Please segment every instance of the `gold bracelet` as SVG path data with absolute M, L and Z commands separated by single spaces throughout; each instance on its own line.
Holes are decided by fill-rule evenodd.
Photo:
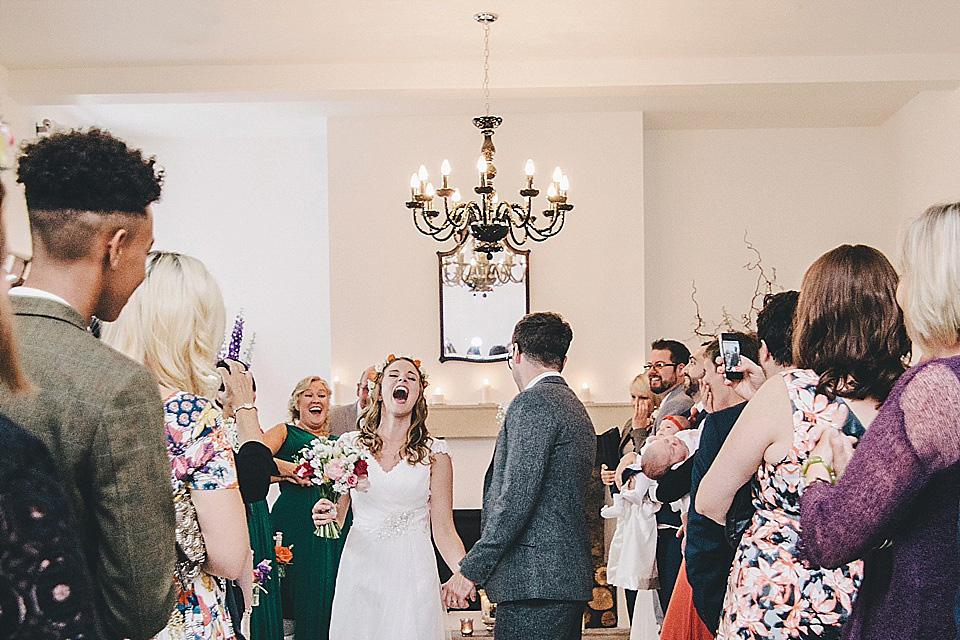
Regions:
M 830 484 L 836 484 L 837 478 L 835 471 L 821 456 L 811 456 L 803 464 L 801 470 L 801 475 L 806 476 L 810 467 L 815 464 L 820 464 L 824 466 L 828 474 Z
M 249 402 L 238 407 L 234 410 L 235 413 L 240 411 L 241 410 L 257 410 L 255 406 Z

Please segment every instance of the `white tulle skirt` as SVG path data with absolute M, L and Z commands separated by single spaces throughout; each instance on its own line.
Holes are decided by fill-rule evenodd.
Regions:
M 449 637 L 446 628 L 446 618 L 441 598 L 436 558 L 425 523 L 417 517 L 417 523 L 401 523 L 392 527 L 368 530 L 355 526 L 349 531 L 340 562 L 331 617 L 330 640 L 386 639 L 397 640 L 442 640 Z

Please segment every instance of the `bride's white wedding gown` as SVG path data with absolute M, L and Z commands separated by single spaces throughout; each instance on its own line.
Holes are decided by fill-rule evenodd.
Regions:
M 331 640 L 383 639 L 398 640 L 441 640 L 446 637 L 444 608 L 441 600 L 439 576 L 429 528 L 430 466 L 425 464 L 412 465 L 403 460 L 387 473 L 371 456 L 369 464 L 370 489 L 366 492 L 352 491 L 353 523 L 347 535 L 338 570 L 329 636 Z M 432 449 L 435 454 L 450 454 L 447 445 L 441 440 L 433 440 Z M 358 432 L 350 432 L 340 437 L 356 443 Z

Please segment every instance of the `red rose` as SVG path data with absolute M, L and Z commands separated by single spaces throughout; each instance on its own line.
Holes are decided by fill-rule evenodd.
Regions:
M 313 468 L 308 462 L 304 462 L 297 466 L 294 472 L 296 476 L 305 479 L 310 479 L 316 476 Z
M 356 475 L 362 477 L 368 475 L 368 466 L 366 460 L 360 459 L 355 462 L 354 471 Z

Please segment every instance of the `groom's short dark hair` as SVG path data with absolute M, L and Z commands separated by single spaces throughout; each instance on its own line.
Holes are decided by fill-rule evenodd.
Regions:
M 572 340 L 573 334 L 571 327 L 559 314 L 551 312 L 538 312 L 525 315 L 516 325 L 512 337 L 512 342 L 517 344 L 519 351 L 543 366 L 558 370 L 562 370 L 567 351 Z

